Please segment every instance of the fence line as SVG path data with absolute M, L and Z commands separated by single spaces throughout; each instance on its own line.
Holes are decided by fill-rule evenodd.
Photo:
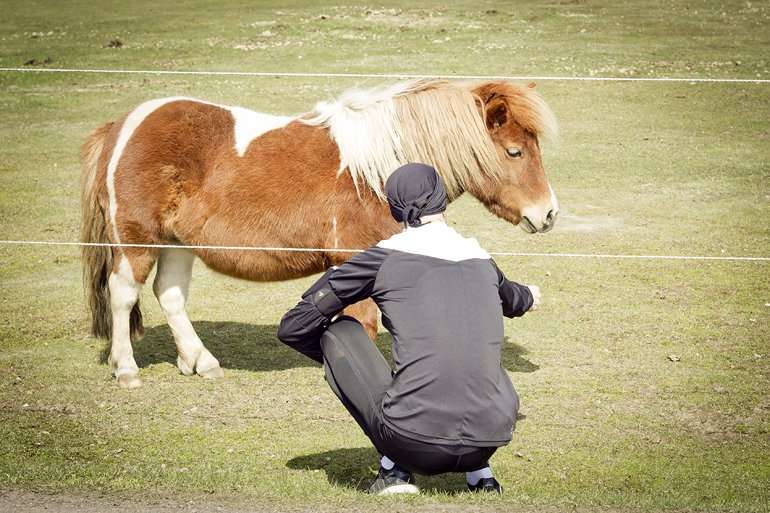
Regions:
M 61 246 L 96 247 L 146 248 L 153 249 L 200 249 L 218 251 L 238 250 L 243 251 L 271 251 L 304 252 L 353 253 L 359 253 L 365 251 L 364 249 L 345 248 L 314 248 L 292 247 L 250 246 L 202 245 L 163 244 L 100 243 L 61 241 L 7 240 L 0 240 L 0 245 L 38 245 Z M 770 262 L 770 256 L 720 256 L 698 255 L 662 255 L 616 254 L 568 253 L 490 251 L 489 254 L 493 256 L 522 257 L 590 258 L 601 259 L 670 260 L 728 261 Z
M 152 70 L 118 69 L 49 68 L 0 67 L 0 72 L 59 73 L 118 74 L 167 75 L 269 77 L 330 78 L 373 78 L 406 79 L 434 78 L 441 79 L 484 80 L 558 81 L 632 82 L 671 82 L 694 83 L 727 83 L 770 84 L 770 79 L 695 77 L 613 77 L 579 76 L 497 75 L 426 75 L 403 73 L 359 73 L 290 72 L 232 71 L 183 70 Z
M 0 72 L 48 73 L 121 74 L 217 76 L 274 77 L 335 78 L 383 78 L 406 79 L 432 78 L 449 79 L 571 81 L 624 82 L 674 82 L 697 83 L 736 83 L 765 84 L 770 83 L 770 79 L 713 78 L 681 77 L 604 77 L 582 76 L 535 76 L 433 75 L 402 74 L 382 73 L 331 73 L 309 72 L 259 72 L 237 71 L 96 69 L 61 68 L 34 68 L 0 67 Z M 354 253 L 365 251 L 361 249 L 343 248 L 308 248 L 249 246 L 166 245 L 138 244 L 90 243 L 61 241 L 42 241 L 0 240 L 0 245 L 88 246 L 185 249 L 265 251 Z M 516 252 L 488 252 L 494 256 L 619 259 L 662 260 L 739 261 L 766 262 L 770 261 L 770 257 L 762 256 L 657 255 Z

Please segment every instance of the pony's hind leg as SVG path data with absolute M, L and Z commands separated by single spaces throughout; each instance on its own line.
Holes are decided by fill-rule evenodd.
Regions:
M 376 305 L 373 300 L 369 298 L 349 306 L 345 308 L 344 313 L 353 317 L 359 321 L 363 326 L 365 330 L 374 343 L 377 339 L 378 323 L 378 310 Z
M 183 249 L 163 249 L 160 254 L 155 281 L 153 287 L 154 292 L 164 313 L 175 340 L 178 352 L 177 365 L 181 372 L 186 375 L 190 375 L 196 372 L 200 375 L 207 378 L 219 378 L 224 375 L 218 361 L 205 347 L 196 333 L 185 310 L 194 259 L 194 255 L 190 251 Z
M 129 258 L 118 252 L 115 256 L 116 264 L 113 268 L 108 279 L 112 324 L 110 352 L 108 362 L 119 385 L 124 388 L 135 388 L 141 385 L 138 373 L 138 367 L 134 358 L 131 340 L 131 313 L 139 298 L 142 283 L 136 280 Z

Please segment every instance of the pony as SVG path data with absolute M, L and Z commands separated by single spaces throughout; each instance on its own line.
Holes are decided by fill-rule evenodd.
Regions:
M 82 147 L 81 203 L 82 207 L 81 241 L 94 244 L 82 247 L 83 277 L 91 313 L 92 335 L 110 339 L 108 364 L 120 387 L 133 388 L 142 385 L 131 343 L 144 333 L 138 294 L 156 264 L 153 290 L 177 344 L 177 365 L 182 374 L 216 378 L 224 375 L 218 361 L 200 340 L 185 310 L 194 258 L 220 273 L 253 281 L 289 280 L 321 272 L 353 256 L 334 249 L 365 248 L 399 231 L 399 225 L 390 217 L 382 186 L 391 172 L 406 162 L 423 162 L 434 166 L 445 183 L 449 202 L 468 191 L 490 211 L 531 234 L 551 230 L 558 214 L 558 202 L 543 170 L 539 139 L 555 135 L 557 127 L 553 113 L 536 90 L 504 81 L 460 82 L 422 79 L 367 89 L 350 89 L 335 100 L 317 103 L 312 111 L 296 116 L 279 116 L 183 97 L 156 99 L 142 104 L 116 121 L 106 123 L 88 135 Z M 346 312 L 361 321 L 373 339 L 377 334 L 377 308 L 370 299 L 350 307 Z M 201 246 L 320 248 L 315 251 L 216 249 Z M 197 246 L 189 249 L 131 246 L 164 245 Z

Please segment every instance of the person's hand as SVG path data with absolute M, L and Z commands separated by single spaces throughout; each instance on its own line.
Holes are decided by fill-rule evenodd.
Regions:
M 527 285 L 533 297 L 533 303 L 529 310 L 529 311 L 533 311 L 538 309 L 540 305 L 542 295 L 539 287 L 535 285 Z

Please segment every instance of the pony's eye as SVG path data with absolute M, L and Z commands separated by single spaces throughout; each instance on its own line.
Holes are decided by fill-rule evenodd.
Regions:
M 517 158 L 522 156 L 522 153 L 520 149 L 515 147 L 508 147 L 507 149 L 506 147 L 506 152 L 509 156 L 513 158 Z

